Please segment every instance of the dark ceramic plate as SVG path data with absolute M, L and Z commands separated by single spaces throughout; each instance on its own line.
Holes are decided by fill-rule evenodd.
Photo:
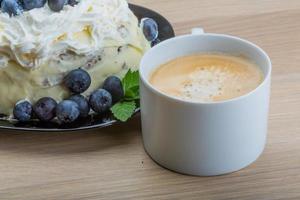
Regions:
M 48 123 L 43 122 L 35 121 L 25 123 L 13 122 L 15 121 L 0 120 L 0 129 L 18 130 L 25 131 L 51 132 L 62 131 L 72 131 L 99 128 L 110 126 L 119 122 L 115 120 L 111 114 L 108 114 L 104 116 L 91 116 L 87 118 L 78 120 L 72 124 L 64 125 L 60 125 L 55 122 L 46 122 Z M 157 13 L 149 9 L 136 5 L 130 4 L 130 8 L 139 19 L 146 17 L 152 18 L 158 23 L 159 27 L 159 39 L 162 41 L 172 37 L 174 37 L 174 32 L 172 27 L 170 23 L 164 17 Z M 135 115 L 139 114 L 140 110 L 138 108 L 135 112 Z

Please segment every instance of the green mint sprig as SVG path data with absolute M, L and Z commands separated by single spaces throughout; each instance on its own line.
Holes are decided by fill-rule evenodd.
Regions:
M 111 109 L 111 111 L 116 119 L 121 120 L 119 121 L 125 122 L 133 115 L 135 110 L 136 110 L 137 104 L 140 98 L 139 91 L 139 72 L 137 71 L 131 71 L 131 69 L 130 68 L 122 80 L 122 82 L 124 93 L 124 98 L 119 102 L 114 105 Z

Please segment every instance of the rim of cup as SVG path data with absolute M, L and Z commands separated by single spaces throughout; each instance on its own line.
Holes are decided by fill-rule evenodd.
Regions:
M 204 33 L 200 31 L 200 33 L 192 34 L 188 34 L 174 37 L 166 40 L 158 44 L 150 49 L 143 57 L 140 63 L 140 68 L 139 72 L 140 80 L 144 83 L 146 87 L 156 94 L 169 100 L 179 103 L 205 105 L 210 105 L 230 103 L 241 100 L 250 96 L 257 92 L 263 85 L 267 84 L 267 80 L 271 78 L 272 66 L 271 60 L 268 55 L 262 48 L 255 44 L 247 40 L 234 36 L 225 34 L 211 33 Z M 148 54 L 154 51 L 158 48 L 163 45 L 167 45 L 170 43 L 175 42 L 175 40 L 183 39 L 189 37 L 197 37 L 202 36 L 204 35 L 208 36 L 223 37 L 239 41 L 253 47 L 266 59 L 267 63 L 267 73 L 264 73 L 264 77 L 263 80 L 256 88 L 245 94 L 237 97 L 225 100 L 213 102 L 202 102 L 186 100 L 164 93 L 157 89 L 149 82 L 149 78 L 144 76 L 144 70 L 141 68 L 144 66 L 143 63 Z M 152 70 L 152 72 L 159 67 L 158 65 L 157 67 Z

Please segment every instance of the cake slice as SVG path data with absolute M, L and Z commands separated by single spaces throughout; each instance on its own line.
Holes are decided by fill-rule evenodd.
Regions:
M 140 60 L 144 53 L 150 46 L 138 24 L 138 20 L 128 7 L 128 3 L 124 0 L 80 0 L 76 6 L 65 5 L 63 9 L 59 12 L 53 12 L 47 5 L 24 12 L 20 15 L 10 17 L 8 13 L 0 12 L 0 114 L 11 115 L 15 104 L 20 100 L 25 99 L 33 103 L 42 97 L 51 97 L 58 102 L 69 97 L 71 94 L 62 84 L 63 78 L 73 69 L 81 68 L 87 71 L 91 77 L 92 82 L 90 87 L 83 95 L 87 96 L 93 91 L 101 87 L 104 79 L 110 75 L 115 75 L 121 78 L 130 69 L 134 70 L 138 69 Z

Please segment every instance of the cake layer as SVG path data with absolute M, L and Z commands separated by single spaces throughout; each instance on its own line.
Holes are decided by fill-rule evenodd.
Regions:
M 76 64 L 71 67 L 60 70 L 60 68 L 46 66 L 44 67 L 40 67 L 35 70 L 28 70 L 19 66 L 14 62 L 9 62 L 7 67 L 1 70 L 0 71 L 0 113 L 10 115 L 16 102 L 22 99 L 26 99 L 33 103 L 42 97 L 51 97 L 58 101 L 60 101 L 70 96 L 69 92 L 61 83 L 61 81 L 67 71 L 77 68 Z M 87 96 L 93 91 L 101 86 L 105 78 L 110 75 L 115 75 L 121 78 L 129 69 L 138 70 L 139 62 L 143 54 L 143 52 L 131 46 L 124 46 L 122 47 L 110 47 L 104 48 L 102 53 L 97 58 L 97 60 L 93 60 L 82 67 L 90 74 L 92 81 L 91 85 L 84 95 Z

